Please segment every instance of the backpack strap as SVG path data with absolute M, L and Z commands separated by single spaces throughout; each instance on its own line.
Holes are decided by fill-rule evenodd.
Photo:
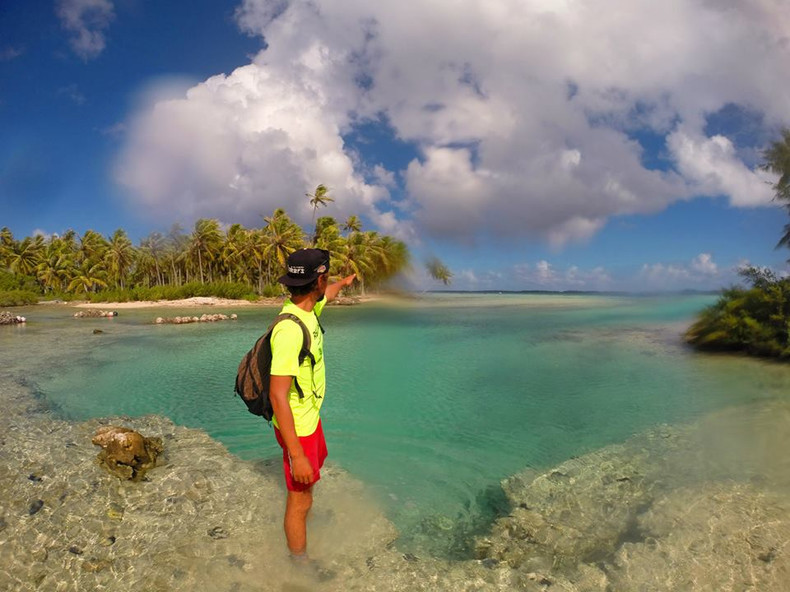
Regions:
M 271 331 L 280 321 L 287 320 L 291 320 L 301 327 L 303 338 L 303 343 L 298 358 L 299 366 L 303 363 L 305 358 L 309 358 L 311 365 L 311 370 L 313 370 L 316 362 L 314 357 L 310 350 L 311 344 L 311 338 L 309 330 L 301 319 L 296 315 L 292 313 L 281 313 L 276 317 L 271 326 Z M 300 400 L 304 398 L 304 393 L 298 381 L 298 376 L 293 376 L 293 382 L 299 396 Z

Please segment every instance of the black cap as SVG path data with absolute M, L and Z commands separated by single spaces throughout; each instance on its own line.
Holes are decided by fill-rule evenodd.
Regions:
M 309 248 L 311 249 L 302 249 L 295 251 L 288 256 L 287 263 L 287 273 L 279 278 L 279 282 L 287 286 L 301 286 L 306 285 L 313 281 L 321 275 L 329 271 L 330 256 L 328 250 Z

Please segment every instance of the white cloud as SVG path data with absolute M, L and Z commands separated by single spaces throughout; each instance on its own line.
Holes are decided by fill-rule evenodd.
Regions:
M 356 171 L 338 132 L 343 119 L 327 113 L 327 99 L 322 90 L 297 77 L 286 81 L 254 63 L 236 70 L 228 76 L 216 76 L 188 90 L 183 98 L 159 100 L 130 124 L 127 144 L 116 171 L 117 179 L 156 216 L 183 219 L 211 216 L 227 221 L 261 224 L 261 217 L 282 206 L 301 223 L 309 223 L 313 212 L 305 195 L 320 183 L 327 184 L 334 202 L 325 213 L 341 218 L 350 213 L 368 214 L 384 223 L 388 220 L 373 205 L 389 196 L 385 188 L 366 184 Z
M 105 33 L 115 16 L 113 3 L 108 0 L 58 0 L 56 7 L 56 12 L 61 22 L 62 27 L 72 35 L 70 42 L 73 51 L 85 61 L 95 58 L 104 50 L 106 44 Z
M 709 138 L 690 135 L 683 129 L 679 129 L 668 136 L 667 144 L 676 161 L 680 171 L 696 189 L 697 192 L 709 195 L 728 195 L 732 206 L 749 206 L 770 205 L 773 199 L 772 183 L 774 179 L 772 175 L 760 170 L 750 170 L 736 157 L 735 148 L 730 140 L 720 135 Z
M 713 260 L 711 254 L 706 253 L 702 253 L 693 259 L 690 266 L 691 270 L 701 275 L 714 276 L 718 273 L 718 266 Z
M 127 149 L 117 171 L 136 199 L 155 209 L 244 220 L 283 204 L 304 221 L 307 212 L 300 196 L 320 181 L 335 192 L 337 215 L 359 212 L 373 220 L 392 209 L 387 193 L 399 172 L 407 198 L 403 206 L 418 233 L 470 243 L 480 238 L 523 236 L 540 238 L 557 247 L 594 236 L 612 216 L 656 213 L 674 202 L 701 195 L 726 195 L 734 206 L 766 205 L 771 193 L 763 176 L 746 167 L 731 139 L 705 134 L 706 118 L 728 104 L 742 105 L 762 115 L 767 126 L 789 123 L 790 81 L 785 74 L 790 58 L 790 22 L 782 0 L 566 0 L 562 2 L 489 0 L 427 1 L 418 4 L 357 0 L 287 1 L 245 0 L 237 12 L 238 25 L 247 33 L 264 36 L 268 46 L 248 65 L 193 87 L 184 98 L 162 102 L 142 111 L 131 127 Z M 343 136 L 359 122 L 388 120 L 397 139 L 412 144 L 419 155 L 400 172 L 378 168 L 366 183 L 362 174 L 370 169 L 344 146 Z M 651 170 L 643 164 L 643 148 L 630 135 L 637 130 L 669 137 L 664 150 L 672 171 Z
M 690 288 L 707 289 L 716 289 L 732 281 L 733 276 L 733 270 L 721 271 L 710 253 L 701 253 L 687 263 L 662 263 L 644 264 L 636 278 L 639 283 L 638 288 L 645 290 L 673 290 Z
M 394 173 L 387 170 L 382 164 L 378 164 L 374 166 L 373 175 L 376 180 L 379 184 L 389 188 L 394 188 L 397 184 Z

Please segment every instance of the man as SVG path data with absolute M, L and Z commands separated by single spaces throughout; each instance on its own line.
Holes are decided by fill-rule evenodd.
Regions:
M 310 350 L 315 360 L 314 367 L 308 357 L 300 366 L 298 358 L 303 342 L 303 330 L 294 322 L 285 319 L 276 325 L 271 335 L 272 357 L 270 388 L 270 398 L 274 413 L 273 421 L 277 440 L 283 450 L 283 461 L 286 483 L 288 491 L 284 522 L 284 529 L 291 556 L 296 559 L 307 559 L 306 519 L 312 504 L 312 487 L 320 478 L 320 471 L 327 453 L 319 412 L 325 393 L 325 369 L 323 351 L 323 331 L 318 319 L 325 305 L 336 297 L 343 287 L 351 285 L 356 276 L 352 274 L 328 286 L 329 252 L 321 249 L 302 249 L 292 253 L 287 259 L 287 273 L 278 280 L 288 288 L 291 296 L 285 303 L 281 312 L 294 314 L 305 324 L 311 336 Z M 297 380 L 304 396 L 300 397 L 295 385 Z

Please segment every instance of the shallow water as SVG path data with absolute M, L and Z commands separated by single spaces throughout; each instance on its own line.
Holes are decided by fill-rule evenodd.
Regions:
M 747 401 L 785 396 L 790 389 L 790 374 L 785 366 L 695 354 L 682 345 L 680 334 L 696 312 L 714 299 L 708 296 L 641 297 L 490 294 L 481 295 L 435 295 L 401 307 L 330 308 L 325 315 L 329 389 L 323 416 L 333 462 L 367 484 L 401 532 L 402 547 L 454 556 L 464 553 L 468 535 L 485 527 L 504 504 L 498 481 L 526 467 L 541 469 L 627 437 L 655 424 L 689 421 L 710 410 Z M 231 393 L 238 360 L 276 313 L 274 309 L 234 309 L 240 320 L 205 324 L 152 326 L 155 316 L 179 314 L 174 309 L 123 311 L 114 319 L 73 319 L 71 307 L 41 306 L 21 311 L 31 319 L 27 327 L 4 327 L 0 339 L 5 364 L 27 371 L 29 382 L 64 419 L 78 420 L 115 415 L 162 414 L 181 425 L 202 428 L 243 459 L 261 459 L 278 455 L 269 427 L 247 413 Z
M 531 467 L 533 476 L 566 460 L 617 443 L 660 424 L 685 424 L 736 407 L 723 432 L 720 422 L 695 441 L 693 456 L 683 468 L 678 488 L 698 484 L 700 474 L 716 466 L 718 478 L 790 484 L 790 467 L 780 463 L 779 477 L 767 477 L 773 446 L 783 447 L 776 437 L 765 442 L 755 435 L 782 432 L 782 422 L 768 430 L 765 423 L 785 416 L 747 411 L 786 401 L 790 388 L 789 367 L 742 358 L 700 355 L 686 348 L 679 337 L 696 312 L 714 299 L 700 296 L 649 298 L 511 295 L 436 295 L 397 307 L 330 308 L 326 313 L 329 392 L 323 414 L 333 468 L 347 471 L 350 478 L 323 484 L 326 490 L 360 480 L 367 497 L 400 531 L 397 547 L 404 557 L 472 557 L 475 534 L 486 533 L 495 517 L 510 511 L 514 499 L 506 499 L 498 481 Z M 276 484 L 278 450 L 266 424 L 248 414 L 231 393 L 237 361 L 275 315 L 276 309 L 234 309 L 239 321 L 173 326 L 153 326 L 154 317 L 178 315 L 174 309 L 125 311 L 113 319 L 73 319 L 70 307 L 38 306 L 20 311 L 30 319 L 28 326 L 0 327 L 1 380 L 52 410 L 71 439 L 78 421 L 109 416 L 155 414 L 169 416 L 176 424 L 203 429 L 240 458 L 262 463 Z M 231 494 L 211 503 L 217 515 L 234 514 L 236 507 L 222 507 Z M 24 413 L 13 418 L 13 431 L 30 429 Z M 46 433 L 46 420 L 35 419 L 35 433 Z M 341 531 L 324 515 L 327 532 Z M 324 549 L 336 548 L 340 543 L 328 536 Z M 330 498 L 335 505 L 343 503 L 336 491 Z M 24 442 L 19 449 L 39 458 Z M 349 519 L 368 520 L 348 510 Z M 83 453 L 89 457 L 92 446 L 83 444 Z

